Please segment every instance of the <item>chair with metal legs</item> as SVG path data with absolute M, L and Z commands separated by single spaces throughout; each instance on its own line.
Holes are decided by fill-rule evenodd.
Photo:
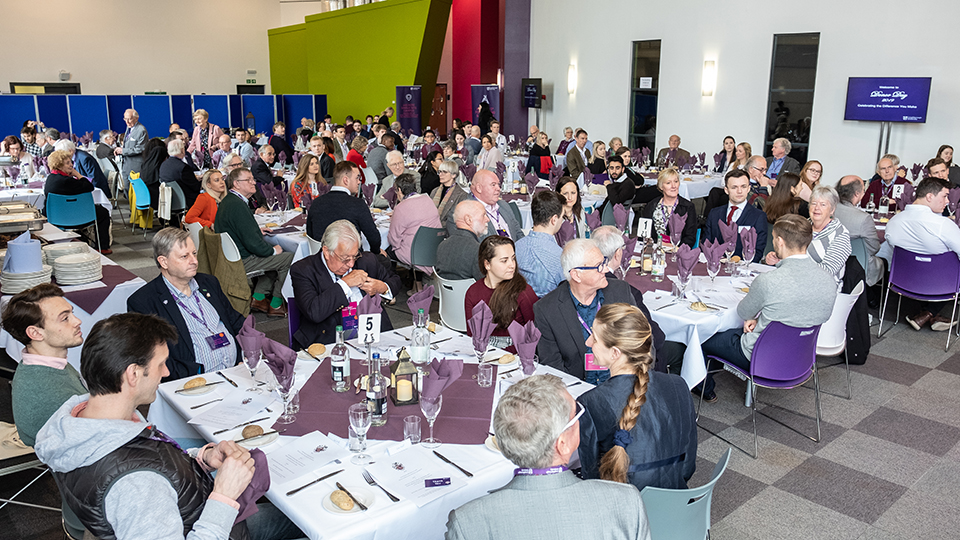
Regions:
M 846 330 L 847 321 L 851 310 L 864 290 L 864 282 L 860 281 L 850 294 L 838 293 L 832 313 L 828 321 L 822 324 L 820 332 L 818 336 L 816 354 L 820 356 L 834 357 L 844 354 L 844 362 L 846 366 L 847 392 L 846 399 L 851 399 L 852 395 L 849 361 L 845 353 L 847 335 Z M 830 367 L 842 364 L 838 362 L 824 367 Z

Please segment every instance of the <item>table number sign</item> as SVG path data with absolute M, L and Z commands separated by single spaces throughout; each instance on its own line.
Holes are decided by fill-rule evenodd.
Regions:
M 891 196 L 895 199 L 900 199 L 903 193 L 905 184 L 895 184 L 892 189 Z
M 648 218 L 639 218 L 638 223 L 638 229 L 637 236 L 643 238 L 651 238 L 652 220 Z
M 380 340 L 381 316 L 383 315 L 377 314 L 360 315 L 358 322 L 358 342 L 362 344 L 373 343 L 378 343 Z

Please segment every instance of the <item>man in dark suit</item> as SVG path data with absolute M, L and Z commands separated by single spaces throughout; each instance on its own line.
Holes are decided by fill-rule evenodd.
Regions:
M 240 360 L 240 351 L 235 338 L 244 323 L 243 316 L 233 308 L 215 277 L 197 272 L 198 265 L 195 246 L 188 232 L 173 228 L 165 228 L 157 233 L 152 242 L 155 258 L 161 275 L 146 284 L 127 299 L 127 310 L 133 312 L 158 315 L 175 326 L 179 337 L 176 343 L 168 342 L 169 354 L 166 363 L 170 375 L 163 380 L 172 380 L 231 367 Z
M 381 253 L 381 236 L 373 220 L 369 208 L 364 201 L 356 196 L 360 184 L 361 172 L 355 163 L 343 160 L 334 167 L 334 184 L 328 193 L 314 200 L 308 211 L 306 230 L 308 236 L 319 241 L 329 225 L 335 221 L 343 219 L 352 223 L 366 238 L 373 253 Z
M 186 209 L 190 209 L 194 204 L 202 189 L 199 181 L 187 163 L 182 160 L 185 154 L 184 142 L 179 139 L 173 139 L 167 145 L 169 157 L 160 165 L 159 177 L 160 181 L 168 184 L 175 183 L 179 185 L 184 195 Z
M 674 134 L 668 138 L 668 147 L 661 149 L 658 153 L 656 162 L 659 166 L 664 167 L 674 166 L 679 158 L 687 160 L 690 158 L 690 153 L 686 150 L 679 147 L 681 140 L 678 135 Z M 671 158 L 671 151 L 673 154 Z
M 565 245 L 561 259 L 562 269 L 568 280 L 534 304 L 535 323 L 542 335 L 537 347 L 537 352 L 540 362 L 595 384 L 599 384 L 609 378 L 609 370 L 587 370 L 587 360 L 592 364 L 592 350 L 586 346 L 586 341 L 592 331 L 593 321 L 602 304 L 617 303 L 636 305 L 629 283 L 618 280 L 608 280 L 606 276 L 606 260 L 594 241 L 586 239 L 573 239 Z
M 795 159 L 788 156 L 792 148 L 791 142 L 785 138 L 776 138 L 773 143 L 771 152 L 772 156 L 766 158 L 767 170 L 767 176 L 771 178 L 775 178 L 785 173 L 793 173 L 799 175 L 801 168 L 799 162 Z
M 612 211 L 614 205 L 618 204 L 622 204 L 629 208 L 633 202 L 636 192 L 636 186 L 632 180 L 625 174 L 626 169 L 622 158 L 617 155 L 609 157 L 609 162 L 607 166 L 608 179 L 604 182 L 607 192 L 607 196 L 600 208 L 601 212 Z
M 298 261 L 290 268 L 294 294 L 301 317 L 300 326 L 294 335 L 295 347 L 303 348 L 315 343 L 332 343 L 336 336 L 335 327 L 343 324 L 343 311 L 352 303 L 359 303 L 364 295 L 379 295 L 389 301 L 402 289 L 402 282 L 397 275 L 380 264 L 376 258 L 369 253 L 360 253 L 360 236 L 351 222 L 342 219 L 333 222 L 323 231 L 321 252 Z M 386 313 L 381 318 L 381 331 L 392 330 L 392 325 Z
M 489 219 L 486 234 L 481 236 L 481 240 L 487 236 L 495 235 L 508 236 L 515 242 L 524 236 L 522 229 L 522 224 L 518 221 L 509 204 L 501 199 L 501 183 L 496 174 L 488 170 L 478 170 L 471 181 L 471 198 L 481 202 Z M 452 233 L 456 225 L 454 221 L 448 221 L 447 226 L 448 233 Z
M 464 144 L 470 147 L 473 156 L 478 156 L 482 149 L 482 144 L 480 139 L 481 133 L 480 127 L 475 125 L 470 127 L 470 132 L 465 134 L 468 136 Z
M 489 219 L 481 203 L 473 200 L 464 200 L 457 205 L 453 213 L 453 221 L 457 225 L 438 246 L 435 269 L 439 277 L 450 280 L 458 280 L 471 279 L 480 280 L 484 278 L 478 263 L 478 255 L 480 239 L 486 236 L 487 226 Z
M 144 155 L 143 155 L 148 139 L 148 133 L 145 127 L 139 123 L 139 116 L 136 110 L 132 109 L 128 109 L 124 112 L 123 119 L 127 127 L 124 137 L 122 145 L 114 150 L 115 155 L 123 155 L 121 178 L 125 181 L 129 181 L 129 176 L 131 172 L 138 173 L 141 171 Z
M 720 220 L 727 223 L 736 222 L 740 229 L 751 227 L 757 231 L 756 251 L 752 262 L 760 262 L 763 258 L 767 240 L 768 226 L 766 215 L 763 211 L 746 202 L 751 192 L 750 187 L 749 176 L 745 170 L 733 169 L 725 175 L 725 185 L 724 190 L 729 199 L 727 204 L 713 208 L 709 213 L 706 220 L 704 235 L 704 240 L 723 241 L 719 224 Z M 742 258 L 742 242 L 738 237 L 736 249 L 733 254 Z
M 276 187 L 280 187 L 283 182 L 282 176 L 276 176 L 271 168 L 276 158 L 276 151 L 271 145 L 267 144 L 259 149 L 259 153 L 260 159 L 254 161 L 250 169 L 254 176 L 258 184 L 272 183 Z

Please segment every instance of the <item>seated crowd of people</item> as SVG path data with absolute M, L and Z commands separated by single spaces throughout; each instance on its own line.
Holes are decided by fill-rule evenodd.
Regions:
M 403 138 L 389 108 L 380 117 L 336 124 L 306 120 L 290 138 L 281 122 L 261 146 L 242 128 L 231 135 L 197 109 L 192 136 L 174 124 L 167 139 L 149 139 L 134 110 L 125 112 L 127 131 L 120 142 L 112 132 L 101 134 L 96 160 L 49 128 L 39 135 L 32 125 L 3 141 L 3 152 L 28 163 L 27 155 L 47 156 L 46 193 L 74 194 L 110 188 L 100 164 L 120 157 L 119 179 L 138 172 L 154 196 L 161 182 L 179 184 L 189 205 L 183 221 L 228 234 L 237 246 L 245 273 L 254 274 L 249 307 L 275 318 L 288 314 L 282 287 L 289 274 L 301 323 L 292 338 L 295 348 L 334 341 L 337 329 L 366 295 L 388 303 L 431 278 L 468 281 L 462 309 L 467 320 L 481 300 L 491 308 L 494 326 L 490 344 L 516 353 L 508 326 L 533 322 L 542 334 L 537 349 L 539 362 L 597 386 L 574 400 L 556 376 L 532 376 L 511 387 L 500 400 L 492 420 L 503 454 L 520 468 L 506 487 L 452 511 L 448 523 L 448 538 L 516 536 L 516 522 L 592 536 L 597 525 L 631 539 L 650 536 L 638 490 L 644 487 L 685 488 L 697 465 L 697 426 L 693 394 L 715 403 L 715 383 L 711 375 L 691 391 L 679 375 L 688 346 L 748 369 L 758 337 L 773 321 L 800 328 L 825 323 L 851 271 L 868 286 L 873 301 L 896 247 L 923 254 L 960 253 L 960 228 L 945 214 L 958 169 L 947 145 L 927 165 L 929 175 L 915 184 L 915 201 L 889 220 L 882 244 L 872 216 L 860 209 L 892 204 L 895 186 L 907 182 L 894 155 L 883 156 L 869 182 L 853 174 L 827 186 L 820 162 L 794 160 L 788 139 L 775 140 L 771 157 L 752 155 L 750 145 L 727 136 L 715 172 L 723 175 L 723 186 L 710 193 L 703 211 L 679 194 L 681 177 L 675 160 L 690 156 L 676 135 L 651 160 L 659 169 L 654 187 L 630 164 L 631 152 L 619 138 L 590 144 L 586 130 L 567 128 L 555 153 L 545 133 L 532 126 L 525 169 L 545 179 L 561 156 L 565 168 L 554 189 L 539 190 L 531 197 L 529 232 L 504 198 L 497 170 L 508 144 L 496 120 L 482 114 L 480 125 L 457 125 L 444 144 L 428 129 L 419 143 Z M 97 322 L 85 340 L 72 307 L 58 287 L 47 283 L 15 295 L 3 309 L 2 327 L 25 346 L 13 383 L 14 416 L 21 437 L 52 468 L 65 499 L 93 535 L 133 539 L 146 515 L 157 535 L 197 537 L 204 529 L 223 539 L 243 528 L 251 538 L 298 538 L 305 535 L 272 505 L 235 524 L 242 505 L 236 501 L 266 463 L 229 440 L 184 452 L 136 411 L 154 401 L 159 383 L 235 366 L 242 355 L 236 339 L 244 322 L 220 279 L 198 271 L 198 247 L 186 230 L 166 225 L 152 236 L 153 256 L 161 274 L 127 299 L 128 311 Z M 612 272 L 634 254 L 625 252 L 627 229 L 587 226 L 587 212 L 609 212 L 622 203 L 651 221 L 653 238 L 678 237 L 681 244 L 721 240 L 723 226 L 757 231 L 755 262 L 775 267 L 757 276 L 736 309 L 744 325 L 715 334 L 701 344 L 668 340 L 645 304 L 640 290 Z M 283 168 L 300 153 L 289 202 L 306 208 L 306 232 L 320 250 L 294 263 L 294 254 L 266 241 L 254 213 L 268 211 L 262 186 L 283 184 Z M 445 230 L 434 267 L 412 266 L 409 288 L 397 273 L 397 263 L 411 264 L 413 239 L 421 226 Z M 946 302 L 926 302 L 907 319 L 915 329 L 950 330 Z M 584 171 L 607 174 L 605 200 L 594 209 L 584 208 L 580 178 Z M 571 509 L 564 519 L 537 520 L 573 498 L 600 497 L 609 504 Z M 110 215 L 98 207 L 101 252 L 110 250 Z M 386 245 L 371 210 L 393 208 Z M 80 373 L 66 361 L 69 348 L 82 347 Z M 566 468 L 573 452 L 579 451 L 581 480 Z M 359 196 L 363 184 L 376 184 L 372 205 Z M 866 252 L 865 268 L 851 255 L 858 240 Z M 687 216 L 683 231 L 670 231 L 672 215 Z M 137 452 L 152 455 L 133 470 L 126 465 Z M 423 163 L 417 171 L 406 167 L 405 152 Z M 478 166 L 468 181 L 460 171 L 465 163 Z M 381 330 L 393 329 L 389 316 L 383 316 Z M 541 492 L 531 504 L 528 491 Z M 733 254 L 743 256 L 739 240 Z

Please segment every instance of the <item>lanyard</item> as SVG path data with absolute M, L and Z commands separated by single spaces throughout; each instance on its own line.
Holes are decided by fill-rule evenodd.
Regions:
M 577 316 L 582 327 L 587 331 L 588 335 L 592 335 L 592 331 L 580 314 L 577 310 Z M 598 300 L 597 313 L 602 306 L 602 300 Z M 590 306 L 585 306 L 588 307 Z
M 666 206 L 664 206 L 662 202 L 662 197 L 661 202 L 658 206 L 662 217 L 665 224 L 669 217 L 666 211 Z M 672 215 L 675 211 L 679 201 L 679 197 L 674 203 L 671 208 L 670 215 Z
M 567 466 L 558 466 L 544 469 L 520 468 L 515 469 L 514 474 L 516 476 L 539 476 L 559 474 L 568 470 Z
M 175 302 L 194 319 L 199 322 L 208 330 L 214 333 L 216 333 L 215 329 L 211 329 L 206 322 L 200 301 L 195 290 L 192 296 L 197 304 L 198 310 L 200 313 L 200 317 L 196 314 L 181 301 L 177 295 L 174 295 Z
M 490 217 L 492 222 L 496 224 L 495 227 L 498 235 L 501 236 L 508 237 L 509 235 L 508 231 L 500 227 L 500 212 L 498 207 L 496 210 L 496 215 L 492 214 L 489 210 L 488 211 L 485 204 L 484 206 L 485 211 L 489 218 Z

